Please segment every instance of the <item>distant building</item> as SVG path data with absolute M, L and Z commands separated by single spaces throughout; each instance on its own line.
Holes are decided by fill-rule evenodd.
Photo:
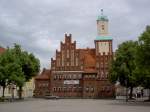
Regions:
M 22 93 L 23 97 L 33 97 L 33 93 L 35 88 L 34 78 L 30 79 L 28 82 L 27 81 L 23 87 L 23 92 Z
M 55 58 L 51 58 L 51 68 L 50 70 L 46 70 L 44 69 L 42 73 L 38 76 L 35 79 L 35 89 L 34 94 L 36 97 L 40 97 L 45 95 L 49 92 L 52 95 L 63 97 L 87 98 L 97 98 L 112 97 L 114 94 L 114 85 L 111 84 L 108 80 L 108 68 L 110 60 L 112 60 L 113 56 L 112 45 L 112 37 L 109 36 L 108 31 L 108 20 L 107 16 L 103 16 L 103 10 L 102 13 L 97 19 L 97 36 L 95 40 L 94 39 L 95 47 L 93 48 L 88 48 L 84 49 L 78 48 L 76 46 L 76 41 L 72 42 L 72 36 L 70 33 L 69 35 L 65 34 L 65 40 L 64 42 L 60 42 L 60 51 L 56 50 L 56 56 Z
M 35 77 L 35 85 L 34 96 L 37 97 L 42 97 L 48 94 L 50 94 L 50 83 L 51 85 L 50 81 L 51 71 L 44 68 L 41 74 Z
M 34 86 L 34 82 L 32 81 L 34 81 L 33 77 L 30 81 L 26 82 L 24 86 L 23 87 L 22 96 L 25 97 L 33 97 Z M 18 92 L 19 88 L 17 87 L 16 86 L 16 85 L 11 86 L 13 85 L 8 85 L 5 89 L 5 97 L 12 97 L 12 94 L 14 94 L 14 97 L 17 98 L 18 98 Z M 0 87 L 0 96 L 2 96 L 2 87 Z
M 4 52 L 5 50 L 6 49 L 0 46 L 0 54 Z

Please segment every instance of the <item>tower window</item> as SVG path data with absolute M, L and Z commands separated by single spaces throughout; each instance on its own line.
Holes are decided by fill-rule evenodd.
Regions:
M 102 30 L 104 30 L 104 25 L 102 25 Z

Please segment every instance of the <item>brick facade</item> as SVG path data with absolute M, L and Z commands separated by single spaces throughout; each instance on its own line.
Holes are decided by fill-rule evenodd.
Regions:
M 103 10 L 101 10 L 101 16 L 98 16 L 97 21 L 97 36 L 94 42 L 95 44 L 95 48 L 92 48 L 80 49 L 76 47 L 76 41 L 72 41 L 72 36 L 70 33 L 69 35 L 65 34 L 65 38 L 64 42 L 60 42 L 60 51 L 56 50 L 56 56 L 55 58 L 51 58 L 51 65 L 50 84 L 50 88 L 49 90 L 52 95 L 54 95 L 62 97 L 66 97 L 87 98 L 95 98 L 112 97 L 114 94 L 114 85 L 111 84 L 108 79 L 108 68 L 109 64 L 113 57 L 112 43 L 112 39 L 109 35 L 108 30 L 108 20 L 109 22 L 108 17 L 103 15 Z M 42 92 L 42 87 L 41 90 Z
M 35 77 L 35 85 L 34 96 L 37 97 L 42 97 L 50 93 L 51 82 L 50 81 L 51 71 L 44 68 L 42 72 L 42 73 Z
M 107 54 L 103 53 L 103 54 L 97 53 L 96 54 L 97 50 L 96 48 L 78 49 L 76 47 L 76 41 L 72 42 L 72 37 L 71 33 L 70 35 L 65 34 L 65 40 L 64 42 L 60 42 L 60 51 L 56 50 L 56 55 L 55 59 L 51 58 L 51 71 L 49 70 L 46 71 L 50 73 L 45 73 L 46 70 L 42 70 L 44 71 L 36 78 L 35 84 L 36 86 L 35 96 L 43 96 L 47 93 L 45 92 L 50 92 L 51 95 L 54 95 L 62 97 L 83 98 L 93 98 L 108 97 L 112 97 L 114 94 L 114 88 L 112 84 L 108 81 L 108 67 L 109 63 L 113 56 L 112 49 L 112 41 L 110 40 L 108 41 L 110 46 L 110 52 Z M 45 85 L 41 83 L 49 83 L 47 87 L 41 86 L 38 85 Z M 97 44 L 96 40 L 94 44 Z M 44 77 L 47 75 L 46 79 Z M 39 91 L 38 95 L 37 91 Z

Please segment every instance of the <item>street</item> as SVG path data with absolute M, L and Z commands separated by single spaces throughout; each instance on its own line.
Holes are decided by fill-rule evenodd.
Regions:
M 55 100 L 37 99 L 33 99 L 29 100 L 14 102 L 8 102 L 0 103 L 0 112 L 144 112 L 149 112 L 150 110 L 150 103 L 140 102 L 141 103 L 135 102 L 129 102 L 127 103 L 123 101 L 109 100 L 105 100 L 87 99 L 61 99 Z

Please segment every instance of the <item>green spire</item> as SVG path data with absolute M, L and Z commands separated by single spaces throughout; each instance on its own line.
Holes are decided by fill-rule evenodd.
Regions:
M 101 9 L 101 15 L 98 16 L 97 21 L 108 21 L 108 20 L 107 16 L 103 15 L 103 9 Z

